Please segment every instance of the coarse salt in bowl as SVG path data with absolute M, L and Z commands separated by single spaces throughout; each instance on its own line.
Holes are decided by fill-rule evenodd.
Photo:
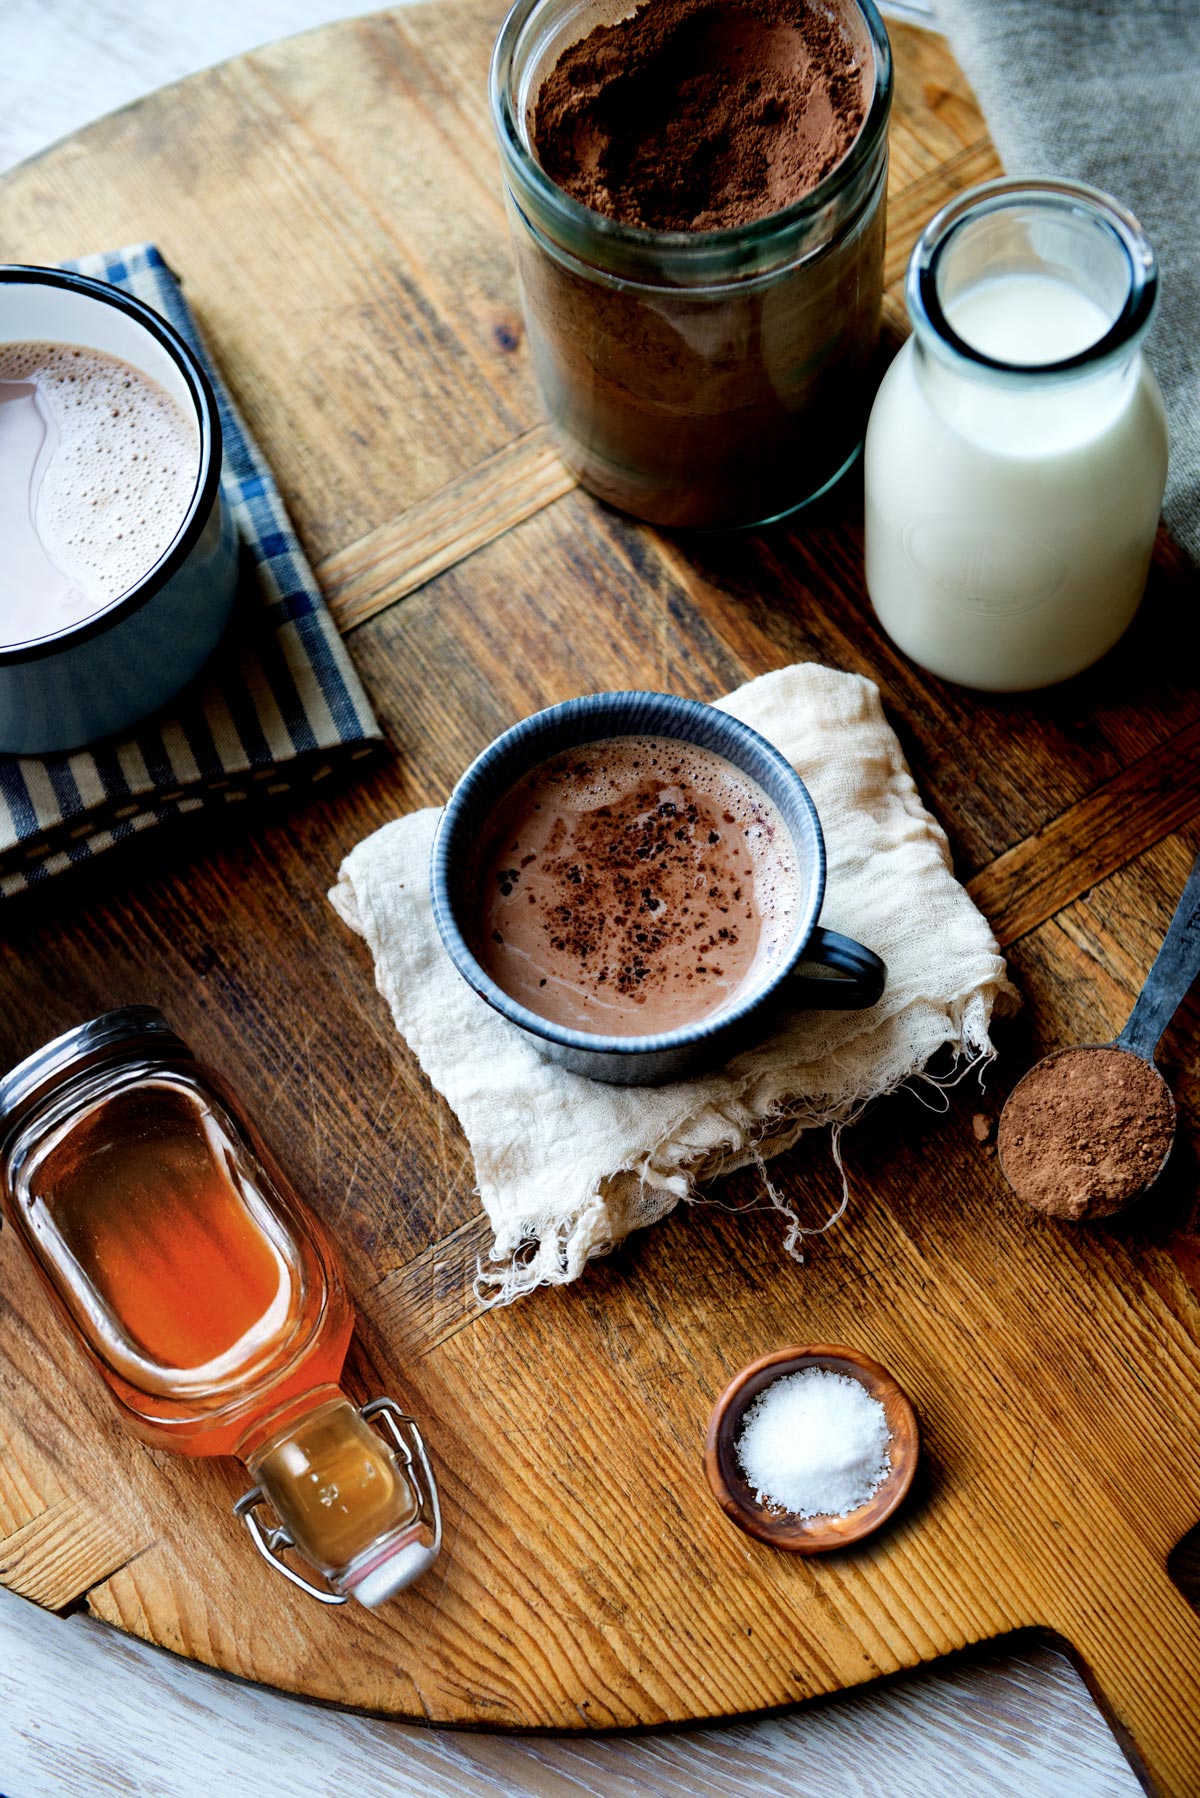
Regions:
M 874 1531 L 895 1512 L 910 1488 L 918 1456 L 918 1429 L 914 1409 L 897 1381 L 878 1363 L 843 1345 L 782 1348 L 741 1370 L 714 1407 L 705 1452 L 706 1473 L 716 1501 L 742 1530 L 771 1545 L 810 1555 L 848 1546 Z
M 842 1517 L 866 1503 L 889 1476 L 891 1435 L 882 1403 L 856 1378 L 815 1366 L 776 1378 L 766 1386 L 745 1412 L 735 1446 L 739 1464 L 760 1505 L 808 1519 L 817 1516 Z

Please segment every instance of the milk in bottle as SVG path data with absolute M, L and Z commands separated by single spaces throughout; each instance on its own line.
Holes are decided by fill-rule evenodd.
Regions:
M 996 182 L 965 196 L 934 219 L 917 245 L 909 271 L 908 302 L 915 330 L 891 366 L 876 399 L 866 442 L 866 571 L 869 594 L 884 628 L 906 654 L 941 677 L 986 690 L 1023 690 L 1058 682 L 1087 667 L 1116 642 L 1134 615 L 1145 584 L 1166 477 L 1167 425 L 1157 384 L 1139 349 L 1155 305 L 1154 253 L 1133 220 L 1096 191 L 1060 183 Z

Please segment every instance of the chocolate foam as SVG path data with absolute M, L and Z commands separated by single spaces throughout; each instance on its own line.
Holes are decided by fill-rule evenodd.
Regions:
M 648 1035 L 673 1030 L 729 1007 L 768 978 L 792 937 L 801 902 L 801 881 L 792 838 L 776 807 L 750 778 L 712 751 L 668 737 L 613 738 L 564 752 L 523 776 L 497 806 L 477 867 L 474 953 L 508 996 L 550 1021 L 597 1035 Z

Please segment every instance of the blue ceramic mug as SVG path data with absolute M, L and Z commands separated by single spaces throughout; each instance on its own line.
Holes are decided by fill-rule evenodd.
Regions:
M 0 342 L 54 342 L 97 350 L 130 363 L 165 389 L 197 424 L 197 456 L 193 493 L 177 532 L 155 563 L 126 591 L 79 622 L 18 642 L 0 643 L 0 752 L 34 754 L 73 749 L 127 728 L 168 701 L 199 672 L 222 636 L 234 602 L 238 572 L 236 532 L 220 491 L 222 440 L 216 401 L 206 375 L 189 346 L 158 313 L 112 285 L 54 268 L 0 265 Z
M 439 822 L 432 850 L 431 888 L 435 918 L 444 946 L 461 976 L 505 1019 L 528 1036 L 542 1055 L 586 1076 L 617 1084 L 655 1084 L 715 1067 L 764 1033 L 778 1007 L 860 1009 L 876 1004 L 884 988 L 886 965 L 873 951 L 819 924 L 826 879 L 826 853 L 816 809 L 802 780 L 775 747 L 747 725 L 704 703 L 652 692 L 628 691 L 593 695 L 559 704 L 520 722 L 494 741 L 472 764 L 455 787 Z M 562 751 L 601 740 L 633 735 L 678 738 L 720 755 L 751 779 L 774 804 L 792 837 L 801 888 L 794 929 L 782 951 L 742 998 L 699 1020 L 654 1036 L 608 1036 L 584 1032 L 549 1021 L 512 999 L 485 971 L 469 946 L 478 850 L 499 801 L 520 777 Z M 827 975 L 798 971 L 800 962 L 825 966 Z

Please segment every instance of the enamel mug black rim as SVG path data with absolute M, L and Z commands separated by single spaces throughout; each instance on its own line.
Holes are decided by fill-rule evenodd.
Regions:
M 599 1063 L 627 1062 L 626 1079 L 636 1079 L 638 1066 L 654 1062 L 663 1070 L 652 1078 L 668 1078 L 721 1038 L 732 1037 L 761 1008 L 780 995 L 810 1009 L 864 1009 L 878 1002 L 886 977 L 885 963 L 869 949 L 818 924 L 826 883 L 826 852 L 819 817 L 804 782 L 773 744 L 733 716 L 701 702 L 651 691 L 618 691 L 569 700 L 526 718 L 495 739 L 464 772 L 442 812 L 432 845 L 430 880 L 434 917 L 444 947 L 465 982 L 498 1013 L 552 1051 L 567 1051 L 568 1064 L 583 1072 L 590 1057 Z M 760 786 L 781 812 L 797 846 L 806 882 L 802 910 L 787 950 L 774 973 L 740 1003 L 675 1030 L 647 1036 L 614 1036 L 588 1033 L 554 1023 L 516 1002 L 491 979 L 469 948 L 455 901 L 476 836 L 473 827 L 522 774 L 560 751 L 584 743 L 633 734 L 677 737 L 720 753 Z M 802 960 L 817 961 L 835 971 L 833 978 L 796 973 Z
M 217 402 L 207 376 L 189 345 L 162 316 L 141 301 L 110 284 L 61 269 L 32 265 L 4 264 L 0 266 L 0 284 L 45 286 L 78 293 L 122 312 L 149 333 L 176 364 L 193 402 L 200 442 L 196 483 L 180 530 L 156 563 L 121 595 L 87 618 L 49 634 L 0 648 L 0 667 L 51 657 L 99 635 L 148 604 L 186 563 L 204 530 L 217 497 L 222 463 L 222 436 Z

